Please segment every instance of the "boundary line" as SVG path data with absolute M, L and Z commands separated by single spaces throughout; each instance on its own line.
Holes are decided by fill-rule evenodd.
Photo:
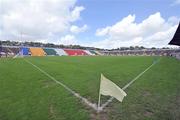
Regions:
M 103 110 L 107 105 L 113 101 L 114 97 L 109 98 L 103 105 L 102 103 L 102 106 L 98 108 L 97 104 L 96 103 L 92 103 L 85 98 L 80 95 L 61 82 L 56 79 L 45 71 L 40 68 L 31 62 L 26 59 L 23 58 L 23 60 L 37 69 L 52 80 L 63 87 L 72 94 L 76 97 L 78 98 L 84 103 L 88 106 L 92 108 L 96 111 L 98 112 L 103 111 Z M 121 89 L 125 90 L 126 89 L 132 84 L 146 72 L 157 63 L 161 60 L 160 59 L 158 60 L 145 69 L 144 71 L 139 74 L 132 80 Z
M 88 106 L 92 108 L 97 111 L 98 109 L 96 104 L 92 103 L 85 98 L 80 95 L 71 89 L 61 82 L 56 79 L 45 71 L 40 68 L 31 62 L 23 58 L 24 60 L 25 61 L 29 64 L 36 68 L 37 69 L 52 80 L 63 87 L 72 94 L 76 97 L 82 100 L 82 102 L 86 104 Z
M 139 78 L 152 67 L 158 62 L 160 61 L 160 59 L 157 61 L 152 63 L 151 65 L 138 75 L 132 80 L 121 89 L 124 90 L 127 88 Z M 101 111 L 110 103 L 113 101 L 114 97 L 112 97 L 109 99 L 103 104 L 102 105 L 100 108 Z

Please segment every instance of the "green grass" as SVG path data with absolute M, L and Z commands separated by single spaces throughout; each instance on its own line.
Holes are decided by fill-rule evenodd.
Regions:
M 179 70 L 180 66 L 180 61 L 173 58 L 162 57 L 160 62 L 155 65 L 127 89 L 126 88 L 127 95 L 122 104 L 115 100 L 105 108 L 104 113 L 97 114 L 82 103 L 70 93 L 32 66 L 26 62 L 21 58 L 14 59 L 6 58 L 0 59 L 0 120 L 87 120 L 92 119 L 125 120 L 145 120 L 143 119 L 152 120 L 177 120 L 180 116 L 180 74 Z M 45 71 L 55 78 L 74 90 L 93 103 L 97 104 L 100 78 L 101 73 L 121 87 L 125 86 L 126 84 L 152 64 L 154 57 L 108 57 L 104 56 L 98 57 L 91 56 L 87 57 L 66 57 L 29 57 L 25 58 Z M 104 102 L 108 97 L 103 97 L 102 102 Z

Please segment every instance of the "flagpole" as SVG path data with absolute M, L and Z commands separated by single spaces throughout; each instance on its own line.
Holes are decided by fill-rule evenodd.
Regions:
M 100 101 L 101 95 L 99 91 L 99 95 L 98 104 L 98 113 L 100 110 Z
M 102 75 L 101 73 L 100 83 L 99 94 L 98 102 L 98 106 L 97 107 L 99 113 L 100 111 L 100 102 L 101 96 L 100 92 L 101 86 L 101 81 Z

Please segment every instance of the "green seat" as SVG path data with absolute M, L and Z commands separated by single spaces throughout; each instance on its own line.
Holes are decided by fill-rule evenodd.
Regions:
M 48 48 L 47 48 L 42 49 L 46 52 L 46 55 L 57 55 L 57 53 L 54 49 Z
M 97 55 L 98 55 L 94 50 L 90 50 L 91 53 Z

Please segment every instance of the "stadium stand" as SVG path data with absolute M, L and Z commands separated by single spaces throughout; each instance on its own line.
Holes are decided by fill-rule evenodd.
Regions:
M 96 54 L 92 54 L 89 50 L 84 50 L 84 52 L 85 52 L 89 55 L 94 55 Z
M 29 48 L 25 47 L 22 47 L 20 52 L 22 52 L 19 54 L 25 55 L 29 55 L 30 51 L 29 53 Z
M 2 47 L 2 51 L 4 55 L 9 56 L 13 56 L 17 54 L 15 53 L 8 47 Z
M 102 55 L 104 54 L 99 51 L 93 51 L 98 55 Z
M 30 48 L 31 56 L 45 56 L 46 54 L 42 48 Z
M 0 58 L 2 55 L 2 44 L 0 40 Z
M 103 55 L 123 56 L 126 55 L 124 56 L 128 55 L 132 56 L 136 55 L 141 56 L 174 56 L 174 55 L 179 53 L 180 49 L 158 49 L 154 50 L 131 50 L 117 51 L 119 50 L 113 51 L 102 51 L 100 52 L 104 54 Z
M 0 57 L 2 57 L 2 42 L 0 40 Z
M 20 49 L 21 48 L 15 47 L 8 47 L 7 49 L 13 53 L 15 55 L 19 53 Z
M 96 55 L 98 55 L 94 50 L 90 50 L 91 54 Z
M 67 53 L 62 49 L 54 49 L 59 56 L 67 56 Z
M 57 55 L 57 53 L 54 49 L 48 48 L 43 48 L 44 52 L 46 52 L 46 55 L 50 55 L 53 56 Z
M 1 50 L 2 48 L 1 53 L 2 56 L 6 56 L 7 57 L 8 56 L 8 52 L 6 48 L 7 47 L 2 47 Z
M 7 53 L 8 53 L 7 47 L 2 47 L 2 52 Z
M 90 50 L 72 49 L 67 49 L 49 48 L 42 48 L 30 47 L 32 48 L 27 47 L 11 46 L 0 46 L 0 57 L 10 57 L 25 56 L 31 55 L 32 56 L 43 56 L 47 55 L 54 56 L 56 55 L 61 56 L 75 56 L 92 55 L 98 55 L 123 56 L 160 56 L 170 56 L 175 57 L 179 59 L 180 59 L 180 49 L 152 49 L 134 50 L 102 50 L 98 51 L 94 50 Z
M 87 53 L 82 50 L 77 49 L 79 50 L 75 49 L 77 50 L 73 49 L 64 49 L 65 52 L 70 56 L 76 56 L 89 55 Z
M 19 48 L 12 47 L 4 46 L 5 47 L 1 47 L 1 53 L 0 54 L 3 56 L 7 56 L 5 57 L 9 56 L 8 57 L 14 56 L 19 53 Z

